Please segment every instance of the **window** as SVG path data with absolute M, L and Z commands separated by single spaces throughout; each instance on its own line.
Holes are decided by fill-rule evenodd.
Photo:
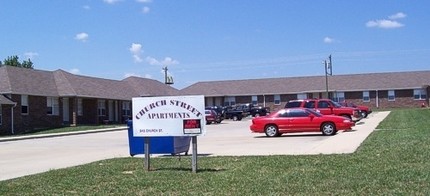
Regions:
M 2 106 L 0 103 L 0 125 L 2 125 Z
M 297 94 L 297 99 L 301 100 L 302 99 L 307 99 L 307 94 L 305 93 L 299 93 L 301 94 Z
M 59 101 L 57 97 L 47 97 L 47 114 L 50 115 L 59 115 Z
M 363 102 L 370 102 L 370 96 L 369 91 L 363 91 Z
M 301 106 L 302 101 L 289 101 L 285 106 L 285 108 L 296 108 Z
M 305 103 L 304 107 L 307 108 L 311 108 L 311 109 L 315 108 L 315 101 L 309 101 Z
M 276 105 L 280 105 L 281 103 L 281 99 L 279 93 L 278 95 L 274 95 L 274 104 Z
M 389 90 L 388 93 L 388 101 L 395 101 L 395 91 L 393 90 Z
M 78 98 L 77 101 L 77 112 L 78 116 L 83 116 L 83 103 L 81 98 Z
M 426 89 L 414 89 L 414 99 L 417 100 L 425 100 L 427 98 L 427 94 L 425 90 Z
M 289 113 L 288 117 L 307 117 L 308 115 L 309 114 L 302 110 L 290 110 Z
M 225 97 L 224 106 L 232 106 L 236 104 L 235 101 L 235 97 L 233 96 L 227 96 L 229 97 Z
M 253 97 L 252 95 L 252 104 L 253 106 L 257 106 L 258 104 L 258 98 L 255 94 Z
M 330 104 L 326 101 L 319 101 L 318 104 L 318 108 L 329 108 L 330 106 Z
M 29 113 L 28 100 L 28 95 L 21 95 L 21 114 L 27 114 Z
M 335 92 L 334 96 L 335 96 L 333 99 L 333 101 L 338 102 L 344 102 L 345 100 L 345 93 L 343 92 Z
M 106 109 L 105 100 L 98 100 L 98 116 L 105 116 L 106 114 Z
M 130 102 L 129 101 L 125 101 L 123 102 L 122 103 L 122 112 L 124 116 L 130 116 L 131 114 L 130 106 Z

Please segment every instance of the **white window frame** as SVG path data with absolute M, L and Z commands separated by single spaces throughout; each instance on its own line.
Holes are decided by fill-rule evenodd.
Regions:
M 232 106 L 236 104 L 235 97 L 236 96 L 227 96 L 226 98 L 225 96 L 224 105 L 225 106 Z
M 24 115 L 28 115 L 29 113 L 29 108 L 28 99 L 28 95 L 21 95 L 21 114 Z M 26 111 L 24 112 L 23 113 L 24 107 L 26 107 Z
M 345 93 L 343 92 L 335 92 L 335 95 L 334 93 L 335 97 L 334 96 L 333 101 L 341 103 L 340 102 L 346 101 L 345 100 Z
M 307 99 L 308 98 L 307 93 L 300 93 L 298 94 L 297 95 L 297 99 L 300 100 Z
M 368 91 L 363 91 L 363 102 L 370 102 L 370 92 Z
M 414 100 L 425 100 L 427 98 L 427 94 L 425 89 L 414 89 Z
M 106 100 L 98 100 L 98 108 L 97 110 L 98 116 L 106 116 Z
M 58 97 L 47 97 L 47 114 L 49 115 L 58 116 L 59 114 L 59 101 Z
M 275 94 L 274 97 L 274 105 L 281 105 L 281 96 L 279 94 Z
M 395 101 L 395 91 L 393 90 L 388 90 L 388 101 Z
M 78 98 L 77 101 L 77 115 L 79 116 L 83 116 L 83 102 L 82 98 Z
M 131 116 L 130 102 L 128 101 L 123 101 L 122 104 L 122 114 L 125 116 Z
M 257 106 L 258 104 L 258 96 L 257 95 L 253 95 L 252 98 L 252 104 L 253 106 Z

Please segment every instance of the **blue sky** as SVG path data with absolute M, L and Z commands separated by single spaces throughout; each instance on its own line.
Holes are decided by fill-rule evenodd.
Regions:
M 30 58 L 33 62 L 36 69 L 53 71 L 59 69 L 81 75 L 120 80 L 130 76 L 146 77 L 164 82 L 163 66 L 167 66 L 176 83 L 172 86 L 181 89 L 199 81 L 229 80 L 324 75 L 324 66 L 322 62 L 332 55 L 334 75 L 364 73 L 403 71 L 430 70 L 430 1 L 384 0 L 294 0 L 95 0 L 1 0 L 0 5 L 0 61 L 11 55 L 18 55 L 21 61 Z

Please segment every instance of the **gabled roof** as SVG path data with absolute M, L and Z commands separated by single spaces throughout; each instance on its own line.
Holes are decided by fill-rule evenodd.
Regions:
M 0 95 L 0 105 L 15 105 L 16 103 L 14 102 L 2 95 Z
M 71 96 L 109 99 L 130 100 L 134 97 L 145 96 L 149 96 L 172 95 L 178 92 L 178 90 L 155 80 L 135 77 L 130 77 L 120 81 L 72 74 L 62 70 L 50 71 L 46 71 L 13 67 L 9 66 L 0 66 L 0 94 L 20 94 L 40 96 L 60 96 L 64 97 Z
M 274 78 L 258 79 L 236 80 L 216 81 L 198 82 L 181 90 L 181 94 L 187 95 L 196 94 L 201 94 L 207 96 L 250 95 L 275 94 L 294 94 L 301 93 L 322 92 L 326 92 L 326 83 L 325 76 L 308 76 L 306 77 L 296 77 Z M 411 72 L 370 73 L 368 74 L 358 74 L 340 75 L 328 76 L 328 81 L 329 91 L 342 91 L 346 92 L 351 91 L 384 90 L 406 89 L 421 88 L 426 85 L 430 85 L 430 71 L 413 71 Z

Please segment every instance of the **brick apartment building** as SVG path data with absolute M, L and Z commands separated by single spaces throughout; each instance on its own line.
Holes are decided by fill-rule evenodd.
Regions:
M 131 114 L 131 103 L 132 97 L 151 96 L 164 96 L 177 94 L 178 90 L 155 80 L 136 77 L 129 77 L 121 81 L 75 75 L 62 70 L 52 71 L 46 71 L 13 67 L 9 66 L 0 66 L 0 135 L 20 133 L 26 131 L 37 129 L 56 127 L 67 125 L 99 124 L 108 123 L 123 123 Z
M 272 111 L 283 108 L 287 100 L 311 98 L 324 98 L 328 97 L 336 101 L 346 101 L 369 106 L 375 108 L 419 107 L 424 103 L 428 107 L 430 88 L 430 71 L 399 72 L 343 75 L 329 76 L 328 81 L 328 93 L 327 95 L 325 76 L 294 77 L 238 80 L 199 82 L 180 90 L 174 88 L 155 80 L 137 77 L 131 77 L 121 80 L 112 80 L 72 74 L 62 70 L 46 71 L 5 66 L 0 66 L 0 135 L 14 134 L 37 129 L 74 125 L 113 123 L 122 123 L 131 116 L 131 101 L 133 97 L 153 96 L 188 95 L 205 95 L 206 106 L 215 105 L 233 105 L 241 103 L 249 103 L 269 107 Z
M 328 95 L 325 76 L 292 77 L 242 80 L 217 81 L 199 82 L 181 90 L 181 94 L 203 94 L 205 97 L 206 105 L 232 105 L 242 103 L 252 103 L 256 105 L 269 107 L 273 110 L 277 110 L 283 108 L 288 100 L 312 98 L 329 98 L 339 102 L 346 101 L 369 106 L 373 108 L 401 108 L 421 107 L 422 104 L 429 105 L 430 81 L 430 71 L 415 71 L 411 72 L 401 72 L 381 73 L 338 75 L 328 77 Z

